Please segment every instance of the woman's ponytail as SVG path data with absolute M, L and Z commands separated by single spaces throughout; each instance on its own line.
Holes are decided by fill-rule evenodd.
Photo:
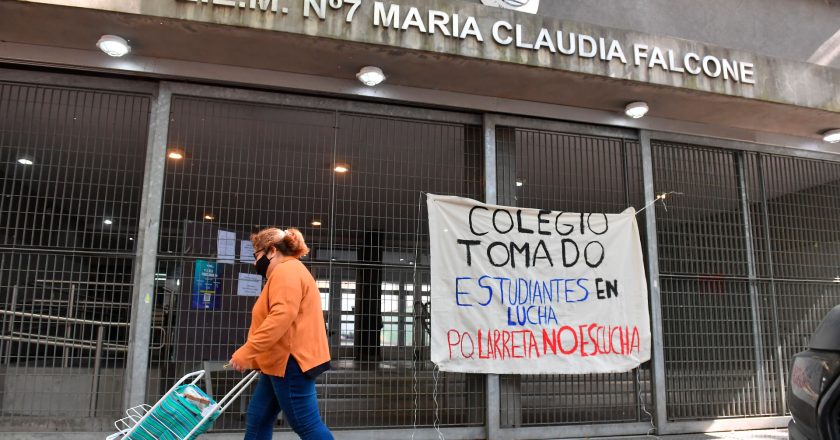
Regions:
M 302 234 L 298 229 L 292 228 L 286 230 L 282 230 L 278 228 L 266 228 L 257 233 L 252 235 L 251 239 L 255 250 L 259 250 L 264 251 L 272 247 L 276 249 L 283 255 L 300 258 L 308 254 L 310 250 L 307 245 Z
M 296 258 L 300 258 L 308 254 L 310 250 L 306 243 L 302 234 L 298 229 L 290 228 L 285 230 L 285 234 L 278 246 L 278 249 L 285 255 L 292 256 Z

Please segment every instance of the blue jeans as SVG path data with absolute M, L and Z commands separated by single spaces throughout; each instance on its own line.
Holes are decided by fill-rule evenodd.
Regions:
M 260 378 L 248 407 L 245 440 L 270 440 L 279 413 L 281 409 L 291 428 L 299 435 L 302 440 L 334 440 L 333 436 L 322 420 L 319 413 L 314 380 L 304 375 L 294 357 L 290 355 L 284 378 L 262 374 Z

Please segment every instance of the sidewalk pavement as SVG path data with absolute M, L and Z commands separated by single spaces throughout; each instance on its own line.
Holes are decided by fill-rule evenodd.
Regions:
M 729 440 L 788 440 L 787 429 L 772 429 L 770 430 L 738 431 L 698 434 L 691 434 L 656 436 L 652 435 L 648 436 L 597 437 L 582 439 L 563 439 L 567 440 Z M 0 440 L 91 440 L 104 439 L 109 433 L 7 433 L 0 432 Z M 237 434 L 208 434 L 201 436 L 201 440 L 240 440 L 242 433 Z M 297 438 L 289 433 L 275 433 L 275 439 Z M 336 439 L 341 440 L 341 430 L 336 433 Z
M 709 440 L 713 439 L 718 440 L 728 439 L 737 440 L 788 440 L 788 433 L 787 429 L 778 428 L 780 429 L 720 432 L 699 434 L 684 434 L 676 435 L 654 436 L 655 435 L 646 436 L 601 437 L 597 440 L 701 440 Z

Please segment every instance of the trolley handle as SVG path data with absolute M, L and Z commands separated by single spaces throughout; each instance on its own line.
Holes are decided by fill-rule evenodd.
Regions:
M 261 373 L 257 370 L 253 370 L 231 389 L 222 399 L 217 402 L 218 406 L 220 412 L 224 412 L 232 402 L 236 400 Z
M 194 385 L 205 375 L 205 370 L 199 370 L 188 374 L 184 376 L 177 382 L 173 388 L 178 386 L 182 384 L 188 380 L 194 377 L 194 378 L 190 384 Z

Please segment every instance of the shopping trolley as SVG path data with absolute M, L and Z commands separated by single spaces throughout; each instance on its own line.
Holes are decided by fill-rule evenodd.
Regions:
M 216 419 L 223 413 L 232 402 L 236 400 L 259 375 L 259 371 L 251 371 L 217 403 L 195 384 L 205 375 L 204 369 L 183 376 L 168 392 L 152 406 L 144 404 L 127 409 L 125 418 L 117 420 L 114 424 L 118 432 L 107 437 L 106 440 L 192 440 L 208 430 Z

